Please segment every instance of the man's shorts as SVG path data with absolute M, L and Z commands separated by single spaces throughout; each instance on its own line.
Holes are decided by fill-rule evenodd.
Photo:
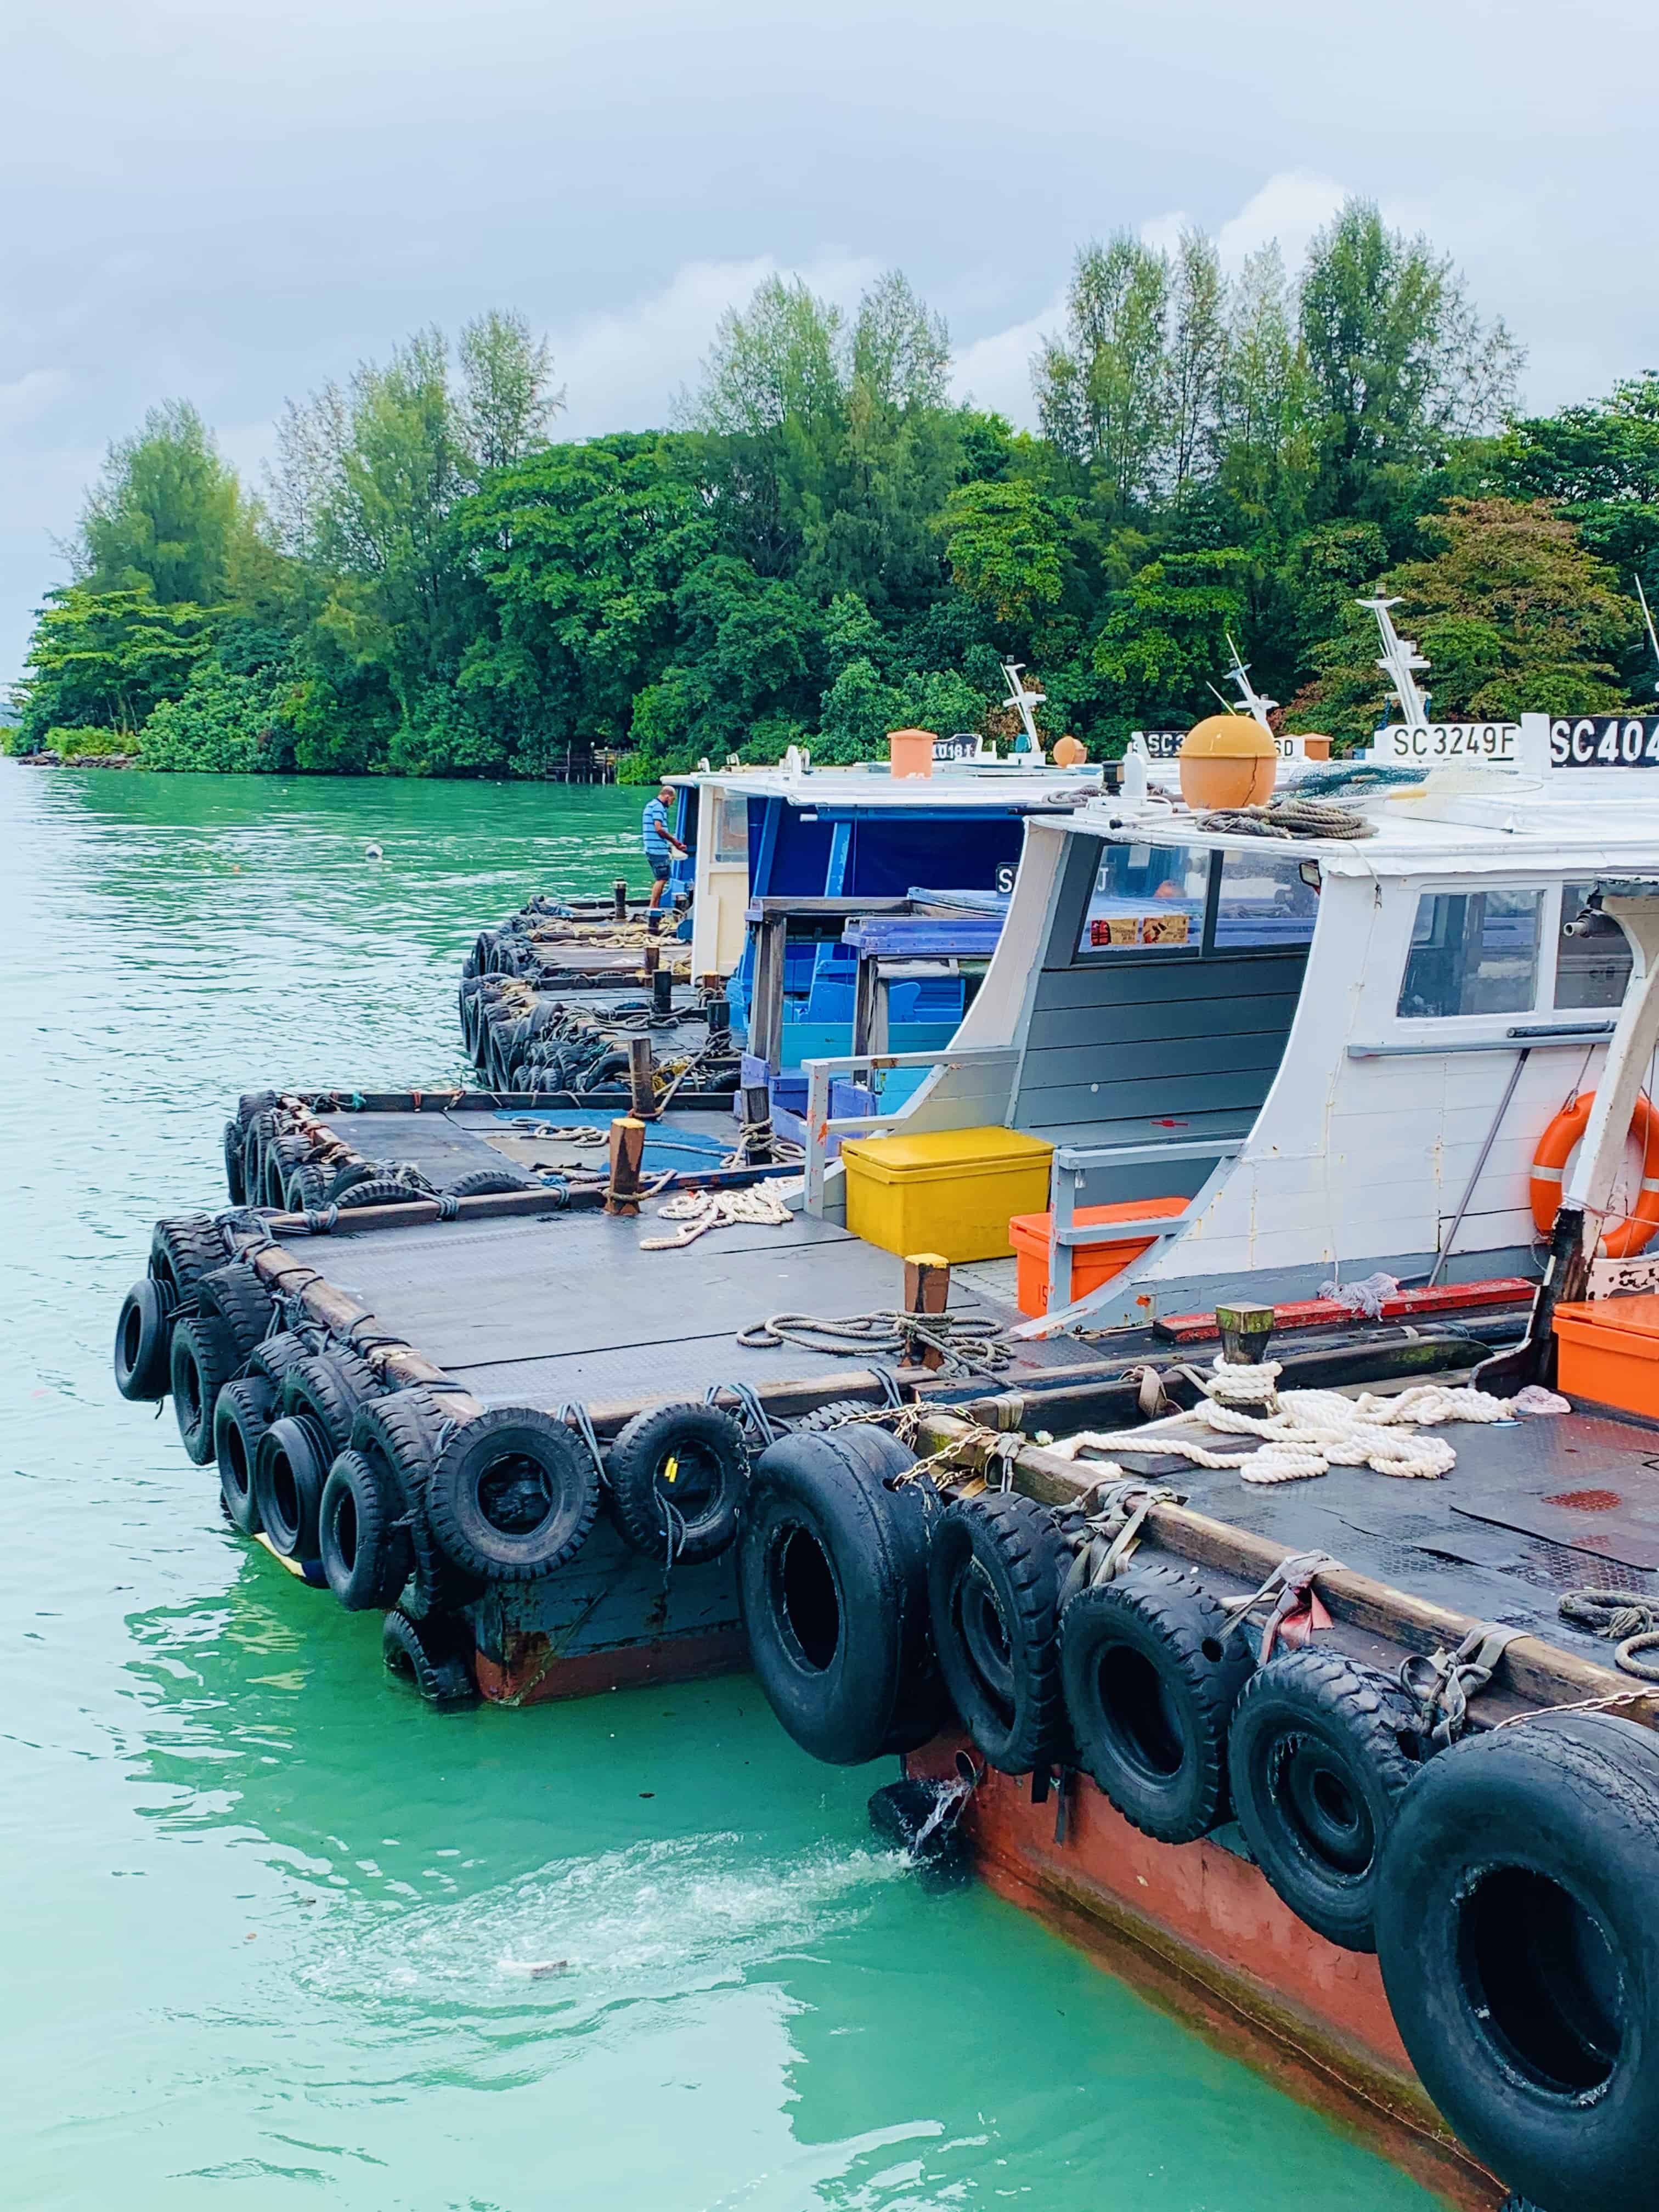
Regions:
M 653 883 L 665 883 L 670 880 L 672 871 L 672 861 L 668 857 L 652 859 L 648 862 L 652 869 Z

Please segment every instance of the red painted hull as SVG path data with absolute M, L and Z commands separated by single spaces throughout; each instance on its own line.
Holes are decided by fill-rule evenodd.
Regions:
M 477 1651 L 475 1665 L 479 1690 L 487 1699 L 513 1705 L 582 1698 L 619 1688 L 686 1680 L 741 1669 L 748 1664 L 746 1640 L 740 1628 L 731 1627 L 701 1635 L 682 1635 L 654 1643 L 640 1643 L 564 1656 L 552 1654 L 546 1638 L 529 1634 L 514 1639 L 504 1660 Z
M 1055 1841 L 1057 1799 L 1033 1805 L 1029 1780 L 987 1771 L 963 1818 L 981 1874 L 1000 1893 L 1042 1917 L 1206 2037 L 1246 2060 L 1291 2094 L 1317 2106 L 1466 2212 L 1492 2212 L 1505 2192 L 1455 2142 L 1415 2077 L 1395 2028 L 1375 1957 L 1342 1951 L 1308 1929 L 1282 1904 L 1254 1865 L 1209 1840 L 1177 1847 L 1153 1842 L 1125 1822 L 1087 1777 L 1076 1776 L 1067 1794 L 1066 1837 Z M 965 1739 L 939 1738 L 906 1761 L 909 1772 L 949 1779 Z

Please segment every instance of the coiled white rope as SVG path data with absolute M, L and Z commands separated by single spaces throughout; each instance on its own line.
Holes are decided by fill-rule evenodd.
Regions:
M 1234 1364 L 1218 1354 L 1208 1376 L 1194 1373 L 1207 1402 L 1200 1407 L 1133 1430 L 1113 1432 L 1083 1431 L 1049 1448 L 1063 1458 L 1125 1449 L 1166 1453 L 1211 1469 L 1236 1469 L 1245 1482 L 1264 1484 L 1322 1476 L 1333 1465 L 1366 1467 L 1398 1479 L 1435 1479 L 1449 1473 L 1457 1455 L 1448 1441 L 1416 1436 L 1415 1430 L 1455 1421 L 1490 1422 L 1514 1418 L 1508 1402 L 1468 1386 L 1420 1384 L 1389 1398 L 1363 1392 L 1352 1398 L 1334 1390 L 1277 1391 L 1279 1363 Z M 1218 1452 L 1183 1431 L 1194 1426 L 1261 1438 L 1261 1449 L 1252 1453 Z
M 686 1193 L 666 1200 L 659 1210 L 659 1218 L 683 1221 L 684 1227 L 668 1237 L 641 1238 L 639 1249 L 647 1251 L 683 1249 L 713 1228 L 742 1224 L 787 1226 L 793 1218 L 787 1206 L 763 1186 L 734 1192 Z

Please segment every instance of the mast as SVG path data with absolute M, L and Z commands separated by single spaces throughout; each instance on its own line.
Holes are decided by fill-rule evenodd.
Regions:
M 1020 680 L 1024 664 L 1002 663 L 1002 671 L 1009 688 L 1009 698 L 1005 703 L 1014 708 L 1020 717 L 1025 742 L 1014 747 L 1017 752 L 1030 751 L 1041 761 L 1043 757 L 1043 749 L 1032 712 L 1034 706 L 1045 702 L 1046 694 L 1027 688 Z
M 1427 672 L 1431 664 L 1419 653 L 1414 641 L 1400 638 L 1388 611 L 1401 601 L 1381 596 L 1356 602 L 1373 613 L 1378 627 L 1383 650 L 1376 665 L 1389 678 L 1407 726 L 1422 726 L 1429 721 L 1429 696 L 1419 689 L 1415 672 Z
M 1641 578 L 1638 573 L 1634 579 L 1651 647 L 1655 654 L 1656 663 L 1659 665 L 1659 633 L 1656 633 L 1655 622 L 1646 600 Z M 1659 683 L 1656 683 L 1656 691 L 1659 693 Z
M 1279 702 L 1256 691 L 1249 681 L 1249 665 L 1243 662 L 1230 633 L 1224 632 L 1231 660 L 1227 678 L 1237 686 L 1240 695 L 1240 702 L 1249 716 L 1270 735 L 1273 734 L 1269 719 L 1270 711 Z M 1231 703 L 1223 700 L 1231 712 Z

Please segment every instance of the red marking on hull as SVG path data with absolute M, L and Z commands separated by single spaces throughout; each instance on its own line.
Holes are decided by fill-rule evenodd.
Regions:
M 1378 1319 L 1388 1322 L 1514 1304 L 1532 1298 L 1536 1286 L 1522 1279 L 1495 1279 L 1474 1283 L 1407 1290 L 1382 1301 Z M 1314 1299 L 1275 1304 L 1275 1331 L 1362 1322 L 1352 1310 L 1335 1299 Z M 1192 1314 L 1162 1316 L 1154 1324 L 1155 1333 L 1167 1340 L 1191 1343 L 1219 1340 L 1220 1332 L 1212 1314 Z
M 519 1639 L 506 1659 L 497 1659 L 479 1650 L 476 1657 L 477 1679 L 482 1695 L 493 1701 L 513 1705 L 581 1698 L 622 1687 L 690 1680 L 740 1669 L 747 1665 L 747 1644 L 741 1629 L 734 1626 L 708 1633 L 566 1656 L 550 1655 L 544 1638 L 532 1635 Z
M 1304 2102 L 1314 2105 L 1467 2212 L 1492 2212 L 1504 2192 L 1453 2138 L 1414 2075 L 1395 2027 L 1375 1957 L 1341 1950 L 1304 1926 L 1279 1899 L 1254 1865 L 1209 1840 L 1177 1847 L 1149 1839 L 1121 1818 L 1087 1776 L 1073 1778 L 1066 1841 L 1054 1843 L 1055 1802 L 1031 1804 L 1029 1779 L 987 1771 L 963 1818 L 982 1875 L 1000 1895 L 1050 1923 L 1143 1992 Z M 951 1779 L 964 1738 L 939 1738 L 905 1761 L 908 1771 Z

